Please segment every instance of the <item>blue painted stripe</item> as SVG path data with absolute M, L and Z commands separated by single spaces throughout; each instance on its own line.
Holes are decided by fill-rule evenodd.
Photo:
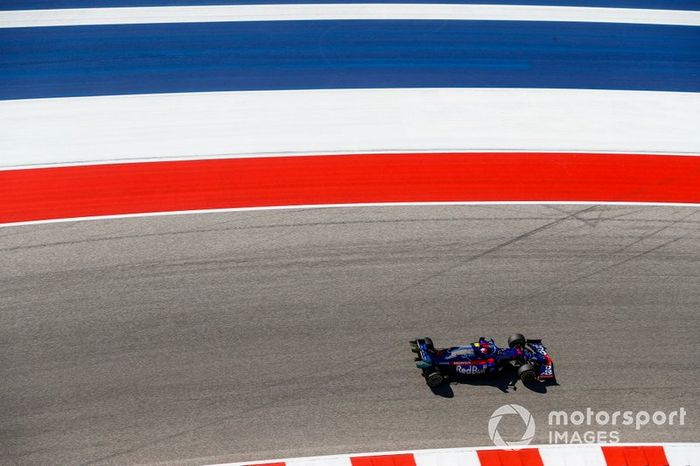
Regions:
M 0 10 L 58 9 L 65 8 L 95 8 L 118 7 L 173 6 L 232 5 L 261 4 L 293 4 L 368 3 L 422 3 L 485 4 L 523 5 L 575 6 L 630 8 L 668 9 L 683 10 L 700 10 L 700 0 L 549 0 L 432 0 L 375 0 L 371 1 L 355 0 L 0 0 Z
M 700 28 L 691 27 L 623 24 L 484 21 L 299 21 L 232 23 L 200 23 L 4 29 L 0 31 L 0 99 L 8 99 L 123 94 L 241 90 L 414 87 L 509 87 L 619 89 L 680 91 L 700 91 Z

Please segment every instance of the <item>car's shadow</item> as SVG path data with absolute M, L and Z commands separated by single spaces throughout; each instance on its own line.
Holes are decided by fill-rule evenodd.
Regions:
M 547 386 L 559 385 L 555 380 L 544 382 L 534 381 L 525 383 L 519 380 L 516 368 L 505 368 L 496 375 L 486 376 L 453 375 L 450 379 L 449 383 L 445 383 L 435 388 L 430 388 L 434 395 L 446 398 L 451 398 L 455 396 L 451 384 L 459 384 L 479 386 L 489 386 L 497 388 L 504 393 L 509 393 L 517 390 L 519 386 L 523 386 L 529 390 L 542 394 L 547 393 Z

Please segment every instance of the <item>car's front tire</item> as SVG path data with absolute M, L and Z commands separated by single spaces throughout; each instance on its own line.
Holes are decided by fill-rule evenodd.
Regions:
M 537 378 L 537 373 L 534 367 L 530 364 L 524 364 L 518 368 L 518 376 L 523 383 L 534 382 Z

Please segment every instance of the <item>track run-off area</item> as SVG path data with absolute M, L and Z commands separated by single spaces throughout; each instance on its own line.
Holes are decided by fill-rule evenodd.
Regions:
M 535 445 L 553 441 L 547 414 L 554 410 L 685 412 L 683 425 L 609 426 L 623 442 L 696 442 L 700 437 L 700 371 L 696 355 L 700 323 L 700 5 L 686 0 L 560 0 L 532 6 L 513 1 L 336 2 L 139 0 L 4 0 L 0 6 L 0 464 L 206 464 L 330 454 L 490 445 L 488 419 L 499 406 L 517 403 L 531 412 L 537 424 Z M 559 385 L 530 388 L 500 378 L 430 391 L 415 366 L 407 341 L 430 335 L 439 347 L 492 336 L 500 343 L 515 331 L 544 341 L 554 358 Z M 503 434 L 517 434 L 523 425 L 502 423 Z

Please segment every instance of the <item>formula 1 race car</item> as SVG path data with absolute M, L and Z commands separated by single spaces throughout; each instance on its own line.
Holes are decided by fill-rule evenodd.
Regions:
M 429 387 L 435 388 L 454 377 L 465 376 L 497 374 L 508 366 L 517 368 L 518 378 L 526 383 L 536 381 L 554 381 L 553 362 L 541 340 L 537 339 L 527 339 L 521 334 L 514 334 L 508 340 L 508 348 L 498 347 L 493 340 L 482 337 L 477 341 L 468 345 L 437 349 L 430 338 L 417 339 L 410 342 L 412 352 L 416 353 L 416 365 L 422 372 Z

